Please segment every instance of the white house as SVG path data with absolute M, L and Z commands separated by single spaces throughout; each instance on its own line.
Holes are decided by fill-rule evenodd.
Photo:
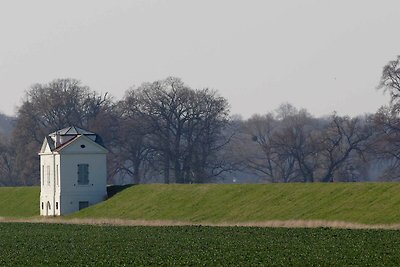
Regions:
M 52 133 L 45 137 L 39 154 L 40 158 L 41 189 L 40 198 L 40 215 L 47 216 L 63 215 L 74 212 L 104 200 L 107 196 L 106 182 L 107 174 L 106 159 L 107 149 L 101 143 L 99 136 L 94 133 L 72 126 Z

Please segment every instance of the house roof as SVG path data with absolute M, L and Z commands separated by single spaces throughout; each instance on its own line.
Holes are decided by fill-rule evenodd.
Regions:
M 91 143 L 100 149 L 100 151 L 107 153 L 108 151 L 105 147 L 98 143 L 94 141 L 85 135 L 76 135 L 70 140 L 64 143 L 53 150 L 53 152 L 57 152 L 59 153 L 66 148 L 79 140 L 85 140 Z
M 71 126 L 54 132 L 45 137 L 40 153 L 43 153 L 47 143 L 51 151 L 54 152 L 54 151 L 59 152 L 63 149 L 68 146 L 72 143 L 77 139 L 81 137 L 84 137 L 90 140 L 104 149 L 106 149 L 103 144 L 101 137 L 95 133 L 91 132 L 75 126 Z
M 75 126 L 70 126 L 52 133 L 49 135 L 80 135 L 78 134 L 85 135 L 96 135 L 95 133 L 91 132 Z
M 53 149 L 52 150 L 52 151 L 56 151 L 58 152 L 60 151 L 67 146 L 72 143 L 81 136 L 83 135 L 77 135 L 68 141 L 64 143 Z
M 49 145 L 51 151 L 53 151 L 55 149 L 53 140 L 52 140 L 50 136 L 46 136 L 46 140 L 48 145 Z

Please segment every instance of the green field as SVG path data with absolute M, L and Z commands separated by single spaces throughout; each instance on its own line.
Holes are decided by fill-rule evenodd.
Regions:
M 88 225 L 9 223 L 2 222 L 0 226 L 0 266 L 55 266 L 60 265 L 80 266 L 167 265 L 216 266 L 220 265 L 249 266 L 259 265 L 280 266 L 400 266 L 400 231 L 390 230 L 358 230 L 319 228 L 308 229 L 302 228 L 215 227 L 201 226 L 161 226 L 157 227 L 135 226 L 100 226 Z M 260 222 L 272 220 L 318 220 L 355 222 L 367 224 L 400 224 L 400 183 L 335 183 L 330 184 L 275 184 L 253 185 L 219 185 L 215 184 L 195 185 L 140 185 L 128 187 L 110 187 L 113 196 L 106 201 L 65 217 L 65 219 L 94 218 L 149 220 L 165 220 L 201 223 L 223 223 Z M 38 218 L 39 187 L 0 187 L 0 217 L 13 218 Z
M 38 266 L 42 265 L 55 266 L 61 265 L 78 266 L 121 266 L 125 265 L 144 266 L 184 266 L 258 266 L 263 265 L 278 266 L 398 266 L 400 262 L 400 232 L 389 230 L 354 230 L 319 228 L 311 229 L 260 228 L 248 227 L 206 227 L 202 226 L 168 227 L 124 227 L 13 223 L 12 223 L 0 223 L 0 266 Z
M 200 223 L 231 223 L 260 222 L 272 220 L 312 220 L 341 221 L 368 224 L 400 224 L 400 183 L 324 183 L 306 184 L 298 183 L 296 184 L 264 184 L 230 185 L 209 184 L 197 185 L 165 185 L 157 184 L 126 187 L 106 201 L 65 217 L 66 219 L 73 218 L 98 218 L 144 220 L 165 220 Z M 39 187 L 0 187 L 0 217 L 8 217 L 27 218 L 38 215 Z M 119 187 L 110 187 L 118 191 Z

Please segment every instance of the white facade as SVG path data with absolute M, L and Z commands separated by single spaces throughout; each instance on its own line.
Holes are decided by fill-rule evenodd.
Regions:
M 106 163 L 106 158 L 107 150 L 101 145 L 96 142 L 97 135 L 75 127 L 70 127 L 49 135 L 44 141 L 40 153 L 41 192 L 40 197 L 40 215 L 47 216 L 52 216 L 68 214 L 105 200 L 107 196 L 106 183 L 107 174 Z

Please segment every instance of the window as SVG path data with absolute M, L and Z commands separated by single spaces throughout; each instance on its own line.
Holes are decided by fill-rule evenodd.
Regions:
M 88 185 L 89 183 L 89 165 L 87 164 L 78 164 L 78 185 Z
M 47 166 L 47 185 L 50 185 L 50 166 Z
M 87 201 L 79 201 L 79 210 L 86 208 L 89 206 L 89 202 Z
M 41 202 L 41 207 L 43 211 L 44 208 L 44 204 L 45 203 Z
M 56 208 L 58 211 L 58 202 L 56 202 Z
M 59 186 L 59 165 L 56 165 L 56 185 Z
M 44 185 L 44 181 L 45 177 L 44 179 L 45 175 L 44 177 L 45 169 L 44 165 L 42 165 L 42 173 L 41 171 L 42 177 L 41 176 L 42 180 L 42 185 Z

